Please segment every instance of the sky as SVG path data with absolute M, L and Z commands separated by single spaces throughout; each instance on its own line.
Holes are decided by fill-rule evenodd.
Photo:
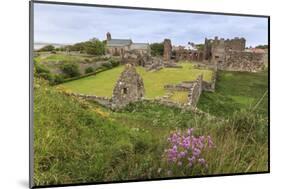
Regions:
M 34 9 L 34 41 L 37 42 L 71 44 L 88 40 L 95 37 L 101 40 L 106 39 L 106 33 L 110 31 L 112 38 L 123 39 L 131 39 L 135 42 L 142 42 L 146 43 L 161 42 L 166 38 L 171 39 L 173 45 L 185 45 L 189 42 L 200 43 L 204 43 L 205 37 L 210 38 L 217 36 L 220 38 L 225 38 L 244 37 L 246 40 L 246 46 L 254 46 L 268 43 L 268 27 L 267 18 L 255 17 L 216 15 L 189 13 L 169 12 L 146 10 L 137 10 L 80 6 L 60 5 L 44 4 L 36 3 Z

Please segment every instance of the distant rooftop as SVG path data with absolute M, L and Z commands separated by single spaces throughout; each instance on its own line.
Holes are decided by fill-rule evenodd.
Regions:
M 107 46 L 112 47 L 119 47 L 126 46 L 132 44 L 132 40 L 130 39 L 112 39 L 107 41 Z
M 149 48 L 149 44 L 147 43 L 132 43 L 131 48 L 131 49 L 142 50 L 147 50 L 145 49 Z

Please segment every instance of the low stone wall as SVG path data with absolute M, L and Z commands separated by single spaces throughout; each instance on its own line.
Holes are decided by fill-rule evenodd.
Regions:
M 194 82 L 192 86 L 189 91 L 188 96 L 188 101 L 187 105 L 189 106 L 196 107 L 198 101 L 202 92 L 202 87 L 203 75 L 200 75 Z
M 202 90 L 206 91 L 213 92 L 215 91 L 215 87 L 217 76 L 217 72 L 215 69 L 214 71 L 210 82 L 204 81 L 203 79 L 202 84 Z
M 99 104 L 108 108 L 111 108 L 112 104 L 112 100 L 111 98 L 103 97 L 92 95 L 79 94 L 75 93 L 67 93 L 67 95 L 78 97 L 88 100 L 91 100 L 98 103 Z
M 164 86 L 165 91 L 166 90 L 175 91 L 189 91 L 189 90 L 192 86 L 194 82 L 192 81 L 183 81 L 182 83 L 178 84 L 168 84 Z
M 222 70 L 235 71 L 245 71 L 252 72 L 261 71 L 265 66 L 265 58 L 266 54 L 264 53 L 258 53 L 242 51 L 228 51 L 230 52 L 226 52 L 225 59 L 226 60 L 222 63 L 218 65 L 218 68 Z

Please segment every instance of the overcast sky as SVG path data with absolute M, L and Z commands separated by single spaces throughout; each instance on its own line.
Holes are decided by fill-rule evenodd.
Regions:
M 205 37 L 210 38 L 217 36 L 224 38 L 245 37 L 247 46 L 254 46 L 268 43 L 268 27 L 266 18 L 250 17 L 217 15 L 185 13 L 139 10 L 135 10 L 92 7 L 61 5 L 40 4 L 36 3 L 34 13 L 34 34 L 35 42 L 62 43 L 74 43 L 84 41 L 94 37 L 104 40 L 106 32 L 110 32 L 113 38 L 129 38 L 136 42 L 161 42 L 165 38 L 170 38 L 173 45 L 185 45 L 189 42 L 204 43 Z

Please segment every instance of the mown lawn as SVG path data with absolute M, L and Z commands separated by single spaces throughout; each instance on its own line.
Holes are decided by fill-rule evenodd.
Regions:
M 219 71 L 217 80 L 216 85 L 216 89 L 214 93 L 210 92 L 203 92 L 200 98 L 198 105 L 199 108 L 214 115 L 221 116 L 229 116 L 235 111 L 242 109 L 253 109 L 262 115 L 267 116 L 268 110 L 268 71 L 258 72 L 260 73 L 239 72 Z
M 184 68 L 165 68 L 159 71 L 155 72 L 147 72 L 143 67 L 137 67 L 137 72 L 140 74 L 144 81 L 145 91 L 145 97 L 149 98 L 153 98 L 158 97 L 165 95 L 164 85 L 169 84 L 174 84 L 179 83 L 182 81 L 188 81 L 195 80 L 199 74 L 203 74 L 203 79 L 210 82 L 212 75 L 212 71 L 208 70 L 204 70 L 194 69 L 192 64 L 181 64 Z M 124 69 L 123 65 L 118 67 L 101 73 L 96 75 L 81 79 L 65 83 L 59 86 L 65 87 L 64 88 L 73 92 L 102 96 L 111 97 L 113 89 L 118 78 L 121 73 Z
M 42 55 L 35 58 L 35 59 L 38 63 L 45 62 L 53 62 L 60 61 L 71 62 L 75 63 L 76 62 L 78 63 L 84 60 L 86 58 L 82 56 L 73 56 L 65 54 L 52 54 L 50 55 L 44 55 L 46 56 Z

